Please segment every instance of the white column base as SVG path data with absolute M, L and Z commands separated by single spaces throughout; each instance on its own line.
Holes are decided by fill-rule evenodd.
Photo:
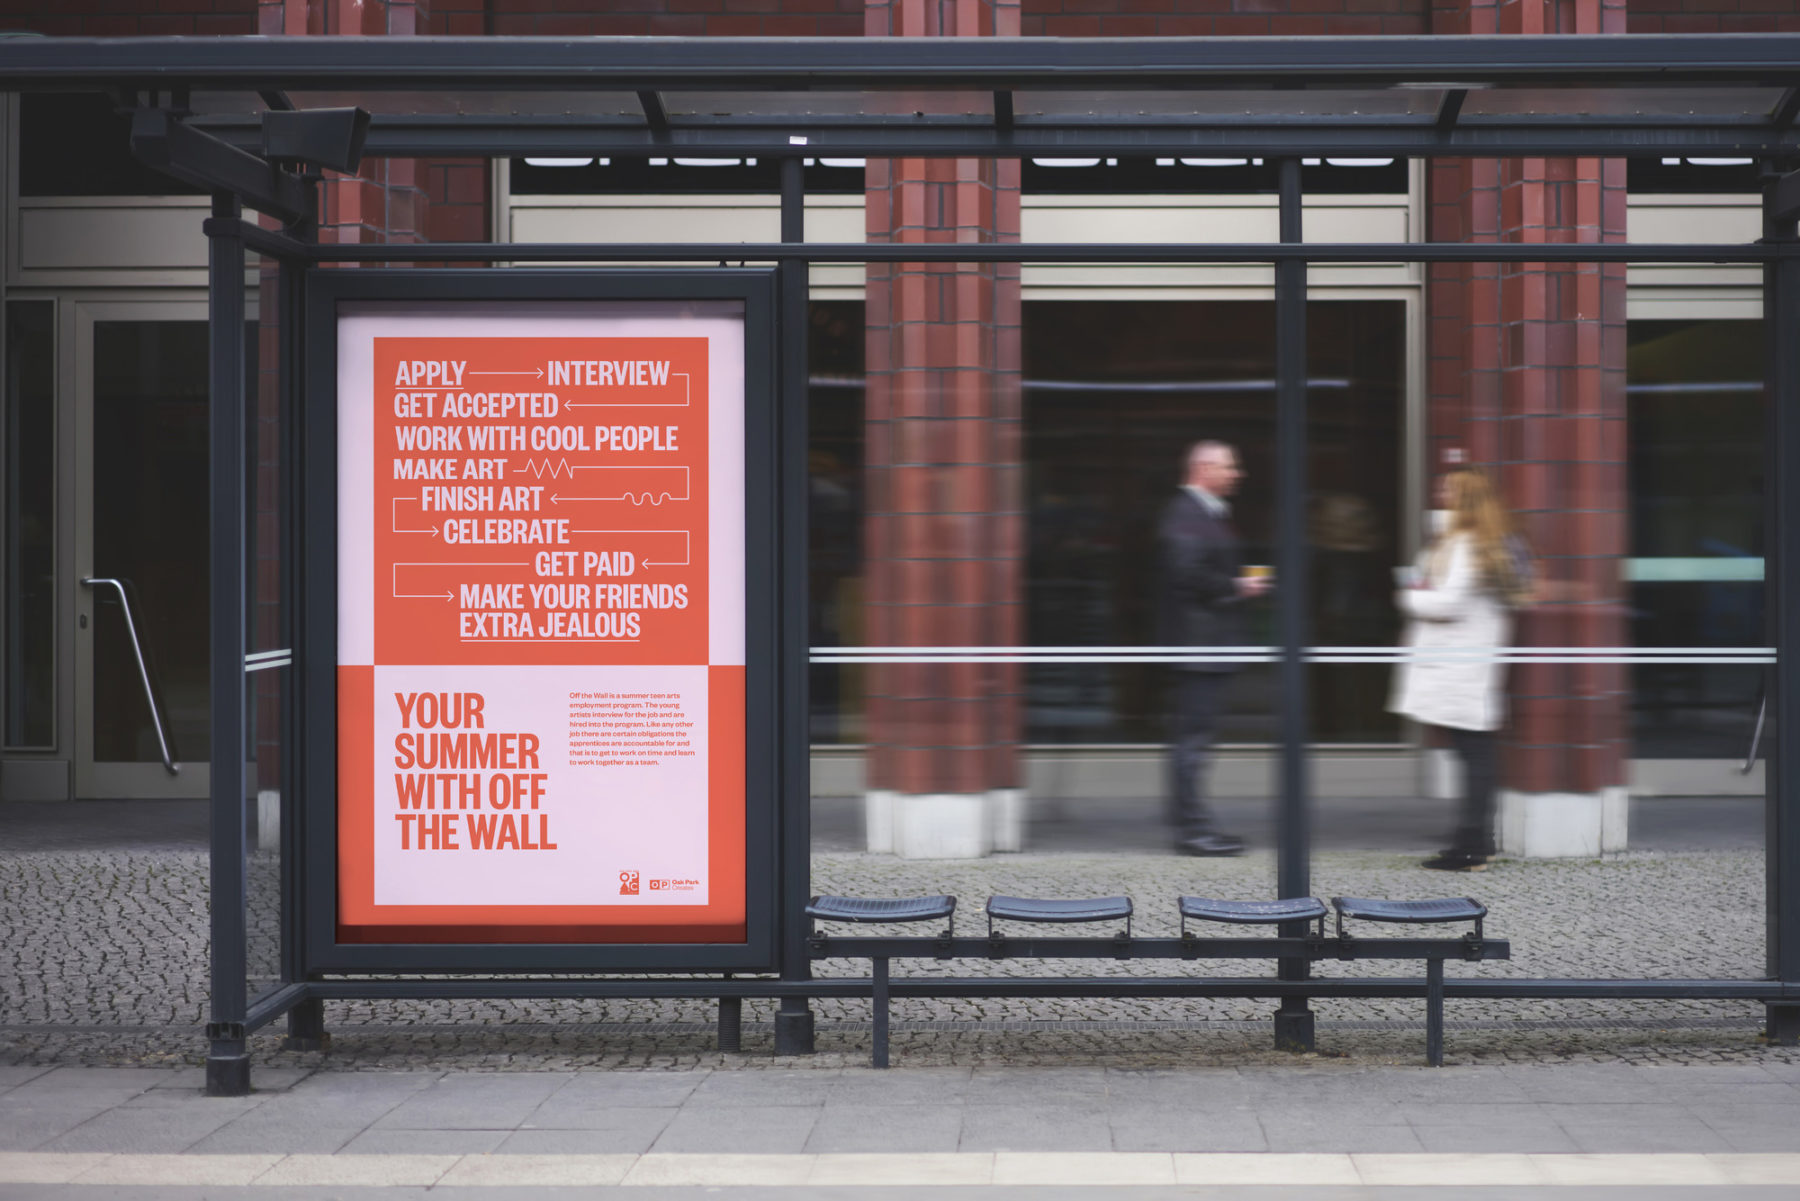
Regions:
M 896 796 L 893 807 L 893 852 L 902 859 L 973 859 L 987 856 L 992 851 L 992 826 L 988 793 L 968 794 L 917 794 Z
M 870 790 L 865 792 L 865 834 L 867 850 L 872 853 L 891 854 L 894 850 L 894 809 L 898 794 L 891 790 Z
M 257 835 L 258 851 L 277 853 L 280 849 L 281 803 L 279 790 L 259 790 L 256 795 L 257 813 Z
M 1503 789 L 1498 796 L 1498 840 L 1501 854 L 1521 858 L 1594 858 L 1626 850 L 1628 839 L 1629 790 L 1621 786 L 1588 793 L 1526 793 Z
M 958 794 L 904 794 L 888 790 L 871 790 L 865 793 L 866 846 L 871 853 L 891 853 L 906 859 L 977 859 L 998 851 L 1019 851 L 1024 845 L 1028 794 L 1022 789 L 998 789 L 980 793 Z
M 994 852 L 1011 853 L 1023 851 L 1027 816 L 1027 791 L 1021 788 L 991 789 L 987 795 L 990 820 L 990 841 Z

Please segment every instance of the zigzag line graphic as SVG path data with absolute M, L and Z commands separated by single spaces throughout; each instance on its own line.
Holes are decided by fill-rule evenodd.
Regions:
M 554 462 L 548 459 L 544 460 L 541 465 L 536 460 L 529 460 L 522 466 L 514 467 L 514 473 L 530 472 L 537 478 L 543 478 L 547 474 L 553 479 L 564 473 L 572 480 L 575 468 L 565 458 Z

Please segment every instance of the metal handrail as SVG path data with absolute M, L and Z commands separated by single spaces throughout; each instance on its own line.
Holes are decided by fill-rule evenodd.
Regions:
M 1738 769 L 1740 775 L 1749 775 L 1753 770 L 1758 757 L 1760 742 L 1764 727 L 1767 705 L 1767 693 L 1765 688 L 1759 704 L 1759 710 L 1749 750 L 1745 759 Z
M 124 583 L 119 579 L 107 577 L 93 577 L 80 580 L 83 585 L 91 587 L 109 586 L 117 592 L 122 608 L 136 663 L 159 744 L 163 765 L 171 775 L 179 774 L 180 766 L 173 761 L 163 723 L 157 704 Z

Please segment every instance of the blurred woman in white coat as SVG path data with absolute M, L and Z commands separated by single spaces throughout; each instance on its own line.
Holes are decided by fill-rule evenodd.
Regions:
M 1497 653 L 1510 644 L 1511 608 L 1523 583 L 1508 515 L 1484 473 L 1464 466 L 1447 472 L 1437 484 L 1437 505 L 1445 514 L 1442 527 L 1403 578 L 1395 604 L 1409 620 L 1403 643 L 1415 650 L 1396 670 L 1390 711 L 1445 730 L 1464 767 L 1464 791 L 1451 845 L 1423 865 L 1436 870 L 1481 871 L 1495 852 L 1496 731 L 1504 722 L 1503 665 Z

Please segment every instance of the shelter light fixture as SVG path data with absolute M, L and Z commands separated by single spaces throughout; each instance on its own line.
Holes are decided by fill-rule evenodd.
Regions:
M 296 161 L 315 167 L 350 174 L 359 168 L 370 123 L 370 113 L 358 107 L 265 112 L 262 116 L 262 147 L 264 156 L 272 160 Z

